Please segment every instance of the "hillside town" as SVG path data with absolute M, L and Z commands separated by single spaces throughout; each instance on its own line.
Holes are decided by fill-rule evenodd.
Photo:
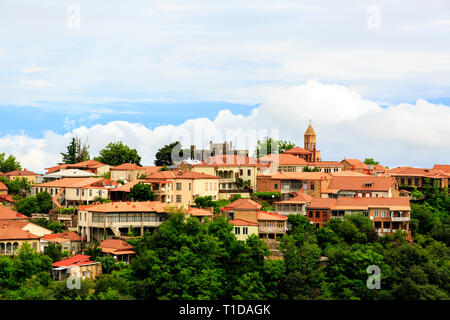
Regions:
M 226 219 L 231 234 L 237 241 L 246 242 L 256 238 L 267 246 L 268 254 L 264 259 L 273 261 L 284 260 L 286 252 L 285 244 L 280 246 L 283 238 L 292 233 L 295 226 L 295 216 L 304 218 L 313 229 L 320 230 L 336 220 L 344 221 L 350 216 L 361 216 L 367 218 L 377 238 L 398 236 L 410 244 L 414 244 L 411 221 L 411 201 L 424 201 L 428 189 L 444 190 L 448 196 L 450 165 L 437 164 L 432 168 L 397 167 L 391 169 L 370 159 L 321 160 L 327 152 L 318 150 L 317 135 L 310 122 L 304 134 L 304 143 L 302 147 L 287 143 L 276 153 L 268 152 L 252 157 L 248 150 L 235 150 L 232 142 L 216 143 L 211 141 L 209 150 L 197 150 L 193 145 L 186 152 L 189 156 L 178 162 L 171 162 L 166 153 L 151 166 L 142 165 L 132 157 L 121 163 L 110 161 L 104 155 L 105 163 L 101 159 L 76 162 L 70 158 L 73 145 L 68 147 L 68 153 L 62 155 L 66 161 L 45 169 L 45 174 L 38 174 L 22 168 L 0 173 L 0 255 L 11 256 L 18 255 L 26 243 L 33 251 L 43 254 L 54 252 L 51 273 L 52 280 L 62 282 L 73 276 L 75 266 L 83 279 L 97 279 L 105 269 L 105 264 L 131 263 L 138 253 L 135 247 L 141 238 L 155 233 L 174 215 L 181 213 L 185 220 L 196 219 L 201 225 L 217 219 Z M 329 257 L 320 255 L 320 265 L 327 264 Z M 81 143 L 75 139 L 71 143 Z

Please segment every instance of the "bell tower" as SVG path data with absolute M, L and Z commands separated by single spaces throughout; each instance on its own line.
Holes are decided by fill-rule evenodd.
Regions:
M 309 120 L 309 125 L 305 132 L 304 137 L 304 148 L 312 153 L 309 159 L 309 161 L 315 162 L 316 161 L 321 161 L 320 150 L 319 152 L 316 148 L 316 134 L 311 124 L 311 120 Z

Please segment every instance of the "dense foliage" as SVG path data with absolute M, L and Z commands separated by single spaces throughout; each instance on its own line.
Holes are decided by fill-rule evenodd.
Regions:
M 156 160 L 155 158 L 154 164 L 157 166 L 164 166 L 162 167 L 170 166 L 174 164 L 174 162 L 172 158 L 172 152 L 177 152 L 178 150 L 178 155 L 183 158 L 183 152 L 181 149 L 181 143 L 177 141 L 166 145 L 165 145 L 159 149 L 155 155 Z
M 277 140 L 269 137 L 265 137 L 263 140 L 259 140 L 257 141 L 257 145 L 254 153 L 255 153 L 256 157 L 259 158 L 269 154 L 277 154 L 285 152 L 285 151 L 293 148 L 296 146 L 295 143 L 289 142 L 291 141 Z
M 21 170 L 22 169 L 20 164 L 13 155 L 10 155 L 6 158 L 5 159 L 6 155 L 5 153 L 0 153 L 0 172 L 5 173 L 17 170 Z
M 67 164 L 73 164 L 81 162 L 88 160 L 90 160 L 90 156 L 88 151 L 89 147 L 86 142 L 88 141 L 82 142 L 80 138 L 76 136 L 72 138 L 71 142 L 67 147 L 67 152 L 65 153 L 61 153 L 62 157 L 62 163 Z
M 105 164 L 113 166 L 117 166 L 126 163 L 134 163 L 140 165 L 141 158 L 138 154 L 136 149 L 132 149 L 128 146 L 123 144 L 120 140 L 119 142 L 113 142 L 109 143 L 106 147 L 99 152 L 99 156 L 94 158 L 94 160 L 98 161 Z
M 16 178 L 12 180 L 10 180 L 2 176 L 0 176 L 0 182 L 2 182 L 6 185 L 8 189 L 8 193 L 13 195 L 26 194 L 30 192 L 32 184 L 31 183 L 28 179 L 24 177 Z
M 129 192 L 128 197 L 129 200 L 138 201 L 154 201 L 156 198 L 156 196 L 152 190 L 149 184 L 139 183 L 131 187 Z
M 41 192 L 36 194 L 36 196 L 27 197 L 15 202 L 14 205 L 17 211 L 25 215 L 30 216 L 34 213 L 48 213 L 52 208 L 52 198 L 50 194 L 46 192 Z

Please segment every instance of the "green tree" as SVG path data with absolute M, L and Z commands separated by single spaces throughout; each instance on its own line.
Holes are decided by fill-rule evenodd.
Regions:
M 304 167 L 302 169 L 303 172 L 319 172 L 320 170 L 316 167 L 312 167 L 312 168 L 308 166 Z
M 379 162 L 376 161 L 372 158 L 366 158 L 364 161 L 365 164 L 370 165 L 379 165 Z
M 264 137 L 263 140 L 259 140 L 257 141 L 257 145 L 255 150 L 255 154 L 257 158 L 270 154 L 276 154 L 285 152 L 285 151 L 295 147 L 296 145 L 293 143 L 288 141 L 276 140 L 272 138 L 268 137 Z
M 156 197 L 149 184 L 139 183 L 131 187 L 129 192 L 128 197 L 129 200 L 138 201 L 149 201 L 147 200 L 153 201 L 157 198 Z
M 63 257 L 67 256 L 67 252 L 63 252 L 62 247 L 60 244 L 53 243 L 49 243 L 44 249 L 44 254 L 50 257 L 52 260 L 54 262 L 62 260 Z
M 112 142 L 108 144 L 105 148 L 100 151 L 99 156 L 94 158 L 97 161 L 113 166 L 117 166 L 126 163 L 134 163 L 140 165 L 141 158 L 137 153 L 136 149 L 132 149 L 128 146 L 123 144 L 120 140 L 119 142 Z
M 20 164 L 13 155 L 9 155 L 5 160 L 6 154 L 4 153 L 0 153 L 0 172 L 4 173 L 16 170 L 20 170 L 22 169 Z
M 87 144 L 87 140 L 83 143 L 80 138 L 76 136 L 74 136 L 71 141 L 69 145 L 67 147 L 67 152 L 65 153 L 61 153 L 62 157 L 62 163 L 67 164 L 73 164 L 85 161 L 90 159 L 90 156 L 88 151 L 89 147 Z
M 48 213 L 52 208 L 52 197 L 49 193 L 44 191 L 45 192 L 40 192 L 36 194 L 36 200 L 40 209 L 39 212 L 42 213 Z
M 163 166 L 163 168 L 167 166 L 170 166 L 174 164 L 174 162 L 172 158 L 172 152 L 177 152 L 178 150 L 178 155 L 183 158 L 184 154 L 183 150 L 181 150 L 181 143 L 178 141 L 166 145 L 165 145 L 159 149 L 155 155 L 155 159 L 154 164 L 157 166 Z
M 54 232 L 55 233 L 60 233 L 64 231 L 65 230 L 65 226 L 61 222 L 48 220 L 44 218 L 39 218 L 37 219 L 33 219 L 31 222 L 38 225 L 50 230 Z
M 14 205 L 17 211 L 25 215 L 30 217 L 33 213 L 40 213 L 40 207 L 36 199 L 36 197 L 28 197 L 14 203 Z
M 214 205 L 213 197 L 211 196 L 202 196 L 204 197 L 199 196 L 200 197 L 196 197 L 194 200 L 195 205 L 200 208 L 207 208 L 214 207 L 215 203 Z

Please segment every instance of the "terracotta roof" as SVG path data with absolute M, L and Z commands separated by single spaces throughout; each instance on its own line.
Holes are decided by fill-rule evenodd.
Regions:
M 135 181 L 128 182 L 125 184 L 117 188 L 111 189 L 110 192 L 130 192 L 130 189 L 135 185 L 142 182 L 145 182 L 145 180 L 133 180 Z
M 388 192 L 391 187 L 395 182 L 395 178 L 391 177 L 385 177 L 363 176 L 332 176 L 332 177 L 328 186 L 328 189 L 340 190 L 359 191 L 381 191 Z M 370 184 L 372 186 L 366 186 L 366 184 Z
M 276 221 L 284 221 L 288 219 L 287 217 L 276 213 L 271 212 L 259 211 L 258 212 L 258 221 L 262 220 L 267 221 L 267 220 Z
M 21 226 L 16 224 L 12 221 L 9 222 L 5 220 L 1 221 L 0 222 L 0 240 L 23 240 L 40 239 L 40 237 L 29 232 L 30 231 L 23 230 Z
M 433 168 L 433 169 L 437 169 L 443 171 L 447 173 L 450 173 L 450 165 L 441 165 L 435 164 Z
M 8 191 L 8 189 L 6 185 L 2 182 L 0 180 L 0 191 Z
M 229 204 L 222 208 L 223 211 L 238 210 L 257 210 L 261 209 L 262 205 L 250 199 L 238 199 L 233 202 Z
M 81 241 L 82 239 L 80 235 L 78 233 L 74 232 L 62 232 L 64 233 L 52 234 L 48 234 L 44 235 L 44 240 L 49 240 L 57 238 L 61 238 L 66 240 L 75 241 Z
M 117 250 L 121 250 L 125 249 L 130 250 L 128 249 L 133 249 L 133 246 L 125 241 L 118 239 L 106 239 L 108 240 L 103 240 L 100 245 L 101 248 L 109 248 Z
M 3 220 L 21 220 L 26 219 L 26 220 L 30 219 L 30 218 L 20 213 L 13 210 L 8 207 L 4 206 L 0 204 L 0 221 Z
M 313 209 L 315 208 L 320 209 L 343 210 L 368 210 L 368 208 L 389 208 L 392 210 L 410 210 L 409 201 L 408 197 L 387 198 L 381 197 L 354 197 L 356 198 L 348 197 L 340 197 L 342 198 L 334 199 L 322 198 L 313 200 L 307 207 Z
M 90 256 L 79 254 L 70 258 L 59 261 L 52 264 L 53 267 L 64 267 L 79 266 L 96 263 L 95 262 L 90 260 Z
M 306 166 L 307 162 L 302 158 L 297 157 L 291 154 L 270 154 L 260 158 L 258 159 L 262 162 L 272 162 L 278 165 L 302 165 Z
M 154 180 L 159 179 L 161 180 L 168 179 L 220 179 L 220 177 L 206 174 L 192 171 L 184 171 L 179 170 L 175 171 L 159 171 L 151 174 L 146 177 L 146 180 Z
M 93 212 L 100 212 L 104 213 L 119 212 L 167 212 L 167 204 L 164 204 L 158 201 L 148 201 L 146 202 L 113 202 L 100 204 L 89 206 L 80 206 L 78 210 L 83 210 Z
M 144 168 L 134 163 L 125 163 L 118 166 L 112 167 L 111 166 L 110 170 L 127 170 L 131 171 L 136 170 L 144 170 Z
M 365 169 L 368 170 L 369 168 L 366 164 L 361 161 L 357 159 L 345 159 L 340 162 L 344 162 L 345 161 L 351 165 L 353 170 L 361 170 Z
M 300 154 L 304 155 L 308 155 L 313 153 L 310 151 L 297 146 L 295 147 L 285 151 L 284 154 L 300 155 Z
M 271 179 L 290 180 L 320 180 L 325 178 L 329 178 L 330 176 L 329 174 L 321 172 L 280 172 L 271 175 Z
M 5 173 L 4 172 L 4 176 L 39 176 L 39 174 L 29 171 L 25 169 L 21 170 L 16 170 Z
M 302 203 L 306 203 L 310 202 L 315 199 L 315 198 L 305 193 L 299 193 L 299 194 L 295 196 L 288 200 L 280 201 L 274 203 L 279 204 L 285 204 Z
M 210 209 L 202 208 L 191 207 L 187 210 L 187 214 L 191 214 L 194 216 L 213 216 L 213 214 Z
M 157 172 L 163 167 L 161 166 L 143 166 L 144 170 L 145 170 L 147 175 Z
M 107 166 L 107 165 L 95 160 L 89 160 L 85 161 L 73 164 L 63 164 L 47 168 L 46 167 L 47 173 L 45 174 L 49 174 L 55 172 L 59 170 L 70 168 L 95 169 L 96 169 L 100 167 Z
M 14 200 L 12 195 L 0 195 L 0 202 L 7 202 L 12 203 L 16 201 L 17 200 Z
M 441 178 L 450 177 L 450 174 L 448 174 L 442 170 L 438 169 L 412 168 L 414 167 L 398 167 L 390 170 L 387 172 L 391 175 L 398 176 L 416 176 L 434 178 Z
M 258 226 L 258 223 L 248 221 L 239 219 L 235 219 L 233 220 L 229 220 L 229 224 L 230 223 L 236 226 Z
M 32 187 L 48 187 L 69 188 L 83 188 L 97 184 L 101 186 L 112 185 L 119 185 L 111 180 L 100 177 L 95 178 L 65 178 L 44 183 L 36 184 Z
M 318 161 L 314 162 L 308 162 L 308 165 L 318 167 L 343 167 L 343 165 L 341 162 L 337 161 Z
M 334 172 L 330 173 L 331 176 L 336 176 L 334 177 L 341 176 L 359 176 L 370 177 L 371 175 L 359 172 L 348 170 L 342 170 L 344 171 Z

